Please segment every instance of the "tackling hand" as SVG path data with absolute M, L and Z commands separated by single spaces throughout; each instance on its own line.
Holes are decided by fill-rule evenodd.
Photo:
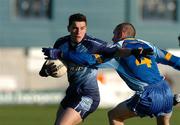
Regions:
M 46 59 L 59 59 L 61 56 L 61 51 L 59 49 L 49 48 L 42 48 L 42 52 L 43 52 L 45 56 L 48 56 L 46 57 L 44 58 Z
M 151 58 L 149 56 L 154 54 L 152 49 L 150 48 L 142 49 L 144 48 L 139 48 L 137 49 L 133 49 L 131 50 L 131 54 L 135 56 L 135 57 L 139 62 L 140 64 L 141 62 L 141 57 Z

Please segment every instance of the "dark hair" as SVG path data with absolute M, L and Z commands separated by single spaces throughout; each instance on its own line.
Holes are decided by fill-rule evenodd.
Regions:
M 87 25 L 87 23 L 86 16 L 80 13 L 78 13 L 71 15 L 69 18 L 69 22 L 68 26 L 72 26 L 70 25 L 75 21 L 81 21 L 86 22 Z
M 136 33 L 135 27 L 133 26 L 134 25 L 128 22 L 124 22 L 126 23 L 122 23 L 118 25 L 117 24 L 117 29 L 121 32 L 125 30 L 128 34 L 129 35 L 135 37 Z

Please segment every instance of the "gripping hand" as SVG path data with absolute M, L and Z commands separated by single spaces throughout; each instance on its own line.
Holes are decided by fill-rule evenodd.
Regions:
M 149 58 L 151 57 L 149 56 L 154 54 L 152 49 L 150 48 L 142 49 L 144 48 L 139 48 L 137 49 L 133 49 L 131 50 L 131 54 L 135 56 L 135 57 L 139 62 L 140 64 L 141 60 L 141 57 L 144 57 Z
M 59 59 L 61 56 L 61 51 L 59 49 L 49 48 L 42 48 L 42 51 L 46 57 L 45 59 Z
M 56 75 L 55 72 L 56 74 L 57 69 L 55 64 L 53 63 L 47 64 L 47 60 L 43 65 L 39 73 L 40 76 L 45 77 L 49 76 Z

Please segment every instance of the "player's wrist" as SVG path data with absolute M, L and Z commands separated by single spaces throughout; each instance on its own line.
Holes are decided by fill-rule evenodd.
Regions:
M 57 49 L 54 49 L 50 50 L 50 58 L 53 59 L 60 59 L 61 57 L 61 51 Z

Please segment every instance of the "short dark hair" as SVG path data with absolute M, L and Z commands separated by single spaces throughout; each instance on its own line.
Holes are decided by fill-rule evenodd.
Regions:
M 117 28 L 121 33 L 123 30 L 127 30 L 125 31 L 129 34 L 128 35 L 135 37 L 136 33 L 136 30 L 134 26 L 132 26 L 134 25 L 128 22 L 123 22 L 125 23 L 122 23 L 118 25 L 117 24 Z
M 75 21 L 81 21 L 86 22 L 86 26 L 87 24 L 86 16 L 80 13 L 78 13 L 71 15 L 69 18 L 69 22 L 68 26 L 69 26 Z

